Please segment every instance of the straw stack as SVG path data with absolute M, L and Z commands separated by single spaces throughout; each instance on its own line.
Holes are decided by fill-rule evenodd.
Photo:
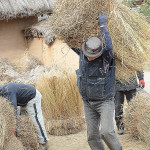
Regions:
M 133 137 L 137 139 L 144 140 L 147 145 L 149 149 L 150 145 L 150 111 L 150 95 L 146 93 L 140 93 L 135 97 L 134 97 L 125 111 L 124 116 L 124 122 L 126 131 Z
M 78 132 L 78 131 L 82 130 L 83 125 L 84 121 L 83 116 L 83 112 L 82 101 L 76 85 L 76 76 L 75 74 L 67 73 L 66 71 L 62 70 L 58 69 L 60 70 L 51 70 L 50 75 L 49 77 L 47 74 L 42 74 L 37 81 L 37 89 L 41 92 L 42 96 L 42 106 L 43 114 L 45 118 L 47 131 L 51 134 L 56 135 L 64 135 Z

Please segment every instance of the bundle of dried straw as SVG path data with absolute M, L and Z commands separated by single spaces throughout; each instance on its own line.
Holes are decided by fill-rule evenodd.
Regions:
M 35 129 L 32 122 L 28 117 L 24 116 L 18 116 L 17 123 L 18 134 L 17 138 L 14 134 L 15 129 L 16 125 L 16 119 L 14 111 L 14 107 L 11 105 L 7 99 L 0 97 L 0 134 L 0 149 L 7 150 L 21 150 L 32 149 L 37 150 L 38 148 L 37 135 L 36 137 Z
M 83 0 L 58 0 L 54 7 L 53 12 L 49 19 L 41 23 L 37 26 L 33 27 L 33 29 L 37 30 L 42 32 L 45 37 L 47 43 L 49 44 L 55 37 L 58 38 L 63 39 L 72 47 L 81 48 L 82 43 L 92 36 L 100 36 L 100 30 L 98 24 L 98 15 L 101 13 L 107 13 L 108 17 L 108 22 L 107 26 L 110 32 L 112 39 L 115 55 L 116 58 L 120 60 L 120 65 L 115 67 L 119 71 L 121 65 L 121 71 L 123 66 L 124 66 L 133 72 L 137 70 L 141 70 L 145 69 L 145 64 L 150 58 L 150 25 L 147 23 L 145 18 L 136 12 L 127 7 L 120 3 L 115 0 L 87 0 L 89 1 Z M 123 78 L 122 76 L 119 77 Z
M 0 98 L 0 115 L 3 122 L 1 123 L 3 124 L 0 123 L 2 125 L 1 127 L 1 131 L 2 135 L 0 137 L 0 148 L 4 150 L 12 150 L 10 149 L 17 150 L 24 150 L 24 148 L 21 142 L 16 138 L 14 134 L 16 121 L 14 113 L 14 109 L 12 105 L 10 104 L 8 100 L 1 97 Z
M 76 76 L 75 74 L 71 74 L 67 72 L 64 70 L 58 70 L 52 69 L 49 77 L 46 73 L 41 75 L 37 81 L 36 88 L 41 92 L 42 96 L 42 102 L 43 114 L 46 120 L 46 126 L 47 130 L 50 134 L 61 135 L 69 134 L 78 132 L 78 131 L 82 130 L 83 125 L 84 121 L 83 116 L 83 108 L 81 98 L 76 85 Z
M 124 117 L 124 121 L 126 129 L 127 132 L 133 137 L 140 140 L 145 141 L 145 142 L 149 149 L 150 143 L 150 136 L 149 138 L 150 132 L 150 98 L 149 100 L 150 95 L 146 93 L 140 93 L 135 97 L 134 97 L 125 111 Z

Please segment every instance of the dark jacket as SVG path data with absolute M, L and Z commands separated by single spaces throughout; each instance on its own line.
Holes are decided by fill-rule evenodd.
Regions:
M 104 28 L 101 28 L 101 33 L 104 38 L 105 43 L 104 41 L 102 52 L 103 51 L 102 55 L 94 60 L 92 61 L 88 61 L 88 60 L 84 55 L 82 51 L 76 49 L 72 49 L 80 56 L 79 66 L 79 69 L 76 71 L 77 75 L 77 85 L 79 89 L 79 91 L 84 101 L 85 100 L 104 100 L 113 97 L 115 92 L 114 90 L 115 86 L 115 63 L 112 46 L 112 42 L 108 31 L 106 27 L 102 27 Z
M 17 106 L 25 106 L 29 101 L 35 97 L 36 93 L 36 89 L 33 87 L 32 86 L 20 83 L 10 83 L 6 84 L 2 86 L 0 86 L 0 96 L 1 96 L 9 100 L 14 107 L 16 111 L 17 110 Z
M 137 71 L 137 76 L 136 78 L 136 76 L 134 76 L 131 78 L 130 79 L 131 82 L 124 82 L 122 83 L 118 80 L 116 80 L 115 89 L 117 91 L 128 91 L 138 88 L 137 77 L 139 78 L 139 82 L 140 80 L 144 80 L 144 75 L 143 71 Z

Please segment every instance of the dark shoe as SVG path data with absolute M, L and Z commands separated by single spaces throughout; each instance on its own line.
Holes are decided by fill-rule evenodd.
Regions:
M 118 133 L 119 135 L 123 135 L 124 133 L 124 129 L 118 129 Z
M 45 144 L 39 144 L 39 146 L 38 150 L 49 150 L 49 146 L 50 147 L 47 141 Z

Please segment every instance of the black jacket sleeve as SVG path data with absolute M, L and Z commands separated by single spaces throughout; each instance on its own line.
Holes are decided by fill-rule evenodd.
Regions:
M 139 80 L 140 82 L 140 80 L 144 80 L 144 72 L 142 71 L 137 71 L 137 76 Z

